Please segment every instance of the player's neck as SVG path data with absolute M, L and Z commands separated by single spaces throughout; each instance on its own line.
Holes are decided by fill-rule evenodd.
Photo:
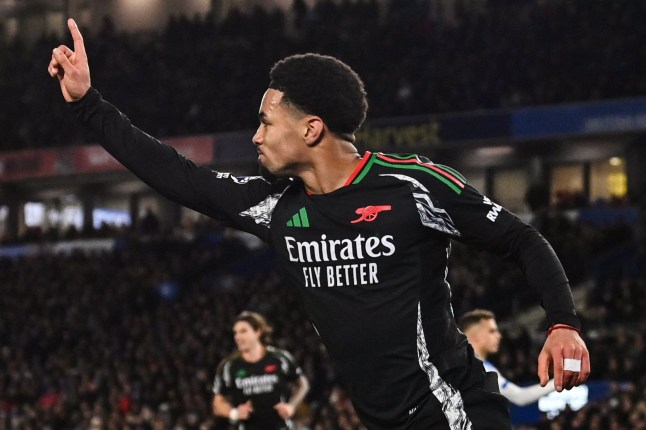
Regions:
M 258 344 L 250 348 L 249 350 L 243 351 L 241 353 L 243 359 L 248 362 L 256 362 L 261 360 L 264 356 L 266 351 L 266 347 L 262 344 Z
M 476 354 L 481 360 L 486 361 L 487 359 L 488 354 L 486 350 L 477 350 L 476 348 L 475 352 Z
M 329 193 L 343 187 L 348 179 L 352 174 L 361 160 L 361 157 L 354 146 L 348 143 L 347 145 L 340 145 L 333 151 L 322 152 L 315 157 L 315 161 L 312 166 L 299 174 L 305 185 L 306 190 L 313 194 L 322 194 Z

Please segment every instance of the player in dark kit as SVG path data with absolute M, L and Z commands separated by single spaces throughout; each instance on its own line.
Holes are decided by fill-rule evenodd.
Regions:
M 262 316 L 253 312 L 244 312 L 235 319 L 233 330 L 238 352 L 223 360 L 218 367 L 213 388 L 214 395 L 213 412 L 219 416 L 226 417 L 241 430 L 284 430 L 293 428 L 290 418 L 294 415 L 296 408 L 304 398 L 309 388 L 309 382 L 290 354 L 283 350 L 269 346 L 271 329 Z
M 130 121 L 91 87 L 87 57 L 79 29 L 69 20 L 75 51 L 62 45 L 54 50 L 48 72 L 59 80 L 64 97 L 81 122 L 99 136 L 104 147 L 137 176 L 171 200 L 260 237 L 273 248 L 285 273 L 285 281 L 301 296 L 310 317 L 335 364 L 362 421 L 371 429 L 510 429 L 507 401 L 497 392 L 496 374 L 487 374 L 455 323 L 446 276 L 451 239 L 504 255 L 517 262 L 539 294 L 551 328 L 537 362 L 541 384 L 547 383 L 551 366 L 558 391 L 584 383 L 590 372 L 589 353 L 579 334 L 580 324 L 563 268 L 549 245 L 536 230 L 472 188 L 458 172 L 415 155 L 369 153 L 359 154 L 354 144 L 354 133 L 366 118 L 367 104 L 363 83 L 353 70 L 335 58 L 313 54 L 291 56 L 275 64 L 270 73 L 270 84 L 262 99 L 259 113 L 260 125 L 253 138 L 261 168 L 277 179 L 269 181 L 261 177 L 237 177 L 200 167 L 131 125 Z

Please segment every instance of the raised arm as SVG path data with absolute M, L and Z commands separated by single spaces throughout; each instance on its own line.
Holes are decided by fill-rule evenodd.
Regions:
M 216 172 L 205 166 L 199 166 L 180 154 L 174 149 L 134 126 L 127 117 L 114 106 L 102 99 L 100 94 L 91 84 L 88 60 L 82 36 L 74 20 L 69 18 L 68 25 L 73 39 L 74 51 L 63 44 L 55 48 L 48 66 L 49 75 L 58 79 L 62 93 L 69 106 L 81 123 L 97 137 L 100 144 L 116 159 L 144 182 L 170 200 L 211 217 L 216 218 L 236 228 L 256 235 L 263 240 L 267 240 L 268 228 L 266 220 L 270 219 L 273 206 L 281 190 L 273 191 L 277 187 L 258 177 L 237 178 L 227 173 Z

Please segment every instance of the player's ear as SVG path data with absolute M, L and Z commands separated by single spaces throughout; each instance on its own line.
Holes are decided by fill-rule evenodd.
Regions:
M 325 129 L 325 125 L 323 121 L 319 116 L 309 115 L 304 118 L 304 132 L 303 136 L 305 143 L 309 146 L 313 146 L 319 143 L 324 134 Z

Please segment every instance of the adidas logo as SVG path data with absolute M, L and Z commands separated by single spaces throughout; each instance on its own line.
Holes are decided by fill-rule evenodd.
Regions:
M 306 209 L 305 207 L 302 207 L 297 213 L 292 216 L 292 218 L 285 224 L 289 227 L 309 227 L 309 221 Z

